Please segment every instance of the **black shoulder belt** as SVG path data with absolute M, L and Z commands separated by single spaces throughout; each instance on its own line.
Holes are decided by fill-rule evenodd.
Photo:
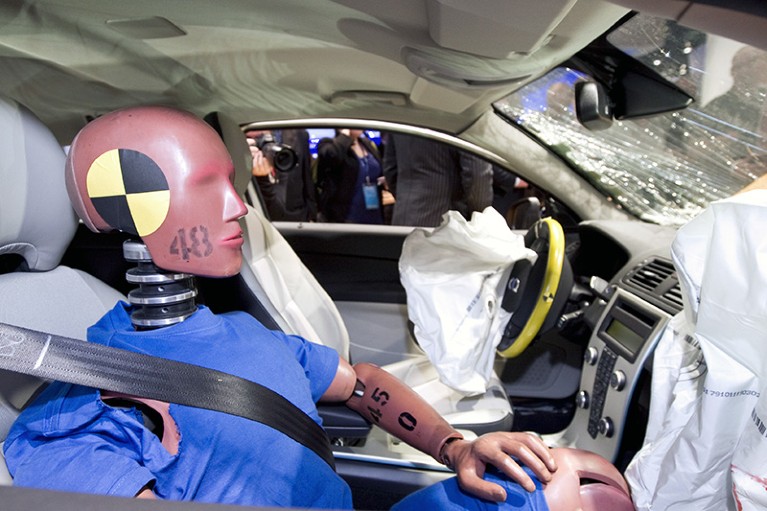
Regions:
M 312 450 L 334 469 L 334 461 L 328 437 L 322 427 L 306 414 L 282 396 L 262 385 L 227 373 L 195 365 L 104 346 L 65 337 L 0 323 L 0 368 L 41 378 L 61 381 L 120 393 L 217 411 L 246 418 L 270 426 Z

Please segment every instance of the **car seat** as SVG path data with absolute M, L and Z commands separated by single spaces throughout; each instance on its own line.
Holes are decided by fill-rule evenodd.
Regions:
M 244 258 L 241 276 L 252 294 L 257 298 L 282 330 L 334 348 L 346 359 L 350 358 L 350 341 L 347 329 L 336 305 L 280 233 L 268 219 L 257 188 L 250 179 L 252 162 L 246 139 L 238 124 L 222 113 L 211 113 L 206 118 L 220 133 L 233 158 L 235 169 L 235 186 L 246 198 L 248 213 L 242 221 L 245 243 L 243 248 Z M 434 367 L 425 355 L 418 355 L 388 364 L 378 364 L 414 389 L 442 414 L 453 426 L 473 431 L 478 434 L 492 431 L 512 429 L 513 412 L 506 391 L 496 375 L 492 378 L 486 392 L 478 396 L 466 397 L 441 382 Z M 374 360 L 353 360 L 352 362 L 377 362 Z
M 3 184 L 0 188 L 0 322 L 85 340 L 86 330 L 119 300 L 126 297 L 89 274 L 59 264 L 76 231 L 78 221 L 69 201 L 64 182 L 65 153 L 51 132 L 28 110 L 12 100 L 0 97 L 0 179 Z M 42 382 L 36 378 L 0 370 L 0 441 L 4 440 L 9 429 L 19 412 Z M 11 480 L 0 452 L 0 484 L 10 484 Z

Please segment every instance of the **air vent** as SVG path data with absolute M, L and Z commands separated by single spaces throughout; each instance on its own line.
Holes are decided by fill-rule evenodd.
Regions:
M 643 263 L 633 271 L 627 275 L 628 282 L 648 291 L 655 291 L 667 278 L 675 273 L 673 266 L 670 262 L 662 261 L 664 260 L 655 259 Z
M 631 271 L 622 279 L 622 283 L 628 288 L 652 303 L 673 314 L 682 310 L 683 306 L 682 296 L 675 269 L 671 261 L 659 258 L 652 258 L 644 261 Z
M 677 306 L 679 310 L 682 310 L 684 302 L 683 301 L 681 287 L 677 281 L 670 289 L 663 294 L 663 298 L 667 300 Z

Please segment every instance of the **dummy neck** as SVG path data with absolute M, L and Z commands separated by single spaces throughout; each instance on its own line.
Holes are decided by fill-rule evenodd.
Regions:
M 158 268 L 153 262 L 151 256 L 143 243 L 130 240 L 123 243 L 123 254 L 125 259 L 138 265 L 126 271 L 126 281 L 139 286 L 128 294 L 128 300 L 133 306 L 131 321 L 137 330 L 153 329 L 175 324 L 185 320 L 196 311 L 195 299 L 197 292 L 193 275 L 183 273 L 167 272 Z

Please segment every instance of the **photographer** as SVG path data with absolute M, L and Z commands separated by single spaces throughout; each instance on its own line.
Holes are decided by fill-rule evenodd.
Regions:
M 261 131 L 251 130 L 246 132 L 253 159 L 252 173 L 261 192 L 271 221 L 315 221 L 317 214 L 316 194 L 311 175 L 311 160 L 307 131 L 299 129 L 287 129 L 278 131 Z M 283 150 L 273 154 L 264 154 L 263 149 L 270 153 L 274 147 Z M 293 165 L 288 153 L 295 154 L 295 164 Z M 277 165 L 273 160 L 276 155 Z

